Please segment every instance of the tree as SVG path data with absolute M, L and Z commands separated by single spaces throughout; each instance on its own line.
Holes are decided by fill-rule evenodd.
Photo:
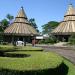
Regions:
M 11 21 L 15 18 L 9 14 L 7 14 L 6 18 L 1 21 L 0 24 L 0 32 L 3 32 L 5 28 L 6 29 L 9 25 L 10 23 L 11 25 Z
M 75 35 L 71 35 L 68 40 L 69 44 L 75 45 Z
M 29 21 L 31 25 L 31 26 L 35 28 L 38 33 L 39 31 L 37 25 L 34 18 L 30 18 L 32 19 L 29 19 Z
M 49 33 L 55 28 L 59 25 L 59 22 L 53 21 L 52 21 L 48 22 L 48 23 L 43 25 L 42 28 L 43 29 L 42 33 L 45 34 Z
M 8 13 L 6 17 L 9 21 L 9 24 L 11 24 L 11 23 L 14 18 L 15 17 L 9 14 Z
M 8 23 L 7 19 L 3 19 L 1 22 L 1 26 L 3 30 L 7 27 L 8 27 L 9 21 Z
M 0 32 L 3 32 L 4 31 L 1 25 L 0 27 Z
M 0 23 L 0 32 L 3 32 L 4 31 L 2 27 L 1 22 Z

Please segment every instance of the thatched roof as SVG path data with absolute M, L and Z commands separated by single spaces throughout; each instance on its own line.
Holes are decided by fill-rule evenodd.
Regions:
M 24 11 L 23 7 L 22 6 L 17 16 L 14 21 L 9 27 L 4 30 L 4 34 L 7 35 L 16 35 L 27 36 L 31 36 L 38 35 L 37 30 L 36 32 L 35 28 L 33 28 L 30 24 Z
M 59 26 L 55 28 L 51 33 L 55 35 L 68 35 L 75 34 L 75 10 L 73 6 L 71 5 L 73 4 L 70 4 L 68 9 L 64 17 L 64 21 L 63 21 L 58 25 Z

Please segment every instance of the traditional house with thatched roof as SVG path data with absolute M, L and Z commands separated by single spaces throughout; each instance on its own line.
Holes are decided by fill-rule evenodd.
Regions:
M 31 42 L 33 37 L 34 37 L 39 34 L 36 32 L 38 31 L 34 30 L 36 29 L 31 26 L 25 13 L 23 8 L 22 6 L 17 16 L 14 21 L 9 27 L 4 30 L 4 41 L 6 42 L 13 43 L 19 40 L 22 41 L 27 42 Z
M 64 21 L 61 22 L 58 26 L 59 27 L 57 27 L 51 32 L 52 34 L 53 35 L 57 37 L 60 41 L 68 41 L 69 37 L 74 34 L 75 34 L 75 10 L 72 4 L 70 4 L 68 9 L 64 17 Z

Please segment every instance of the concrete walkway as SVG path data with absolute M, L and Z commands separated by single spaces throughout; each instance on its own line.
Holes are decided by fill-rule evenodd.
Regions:
M 43 46 L 44 51 L 48 51 L 55 52 L 60 55 L 66 58 L 71 61 L 71 62 L 75 64 L 75 51 L 70 49 L 67 47 L 57 47 L 53 46 L 55 47 L 52 46 L 48 47 L 50 46 L 45 47 L 47 46 Z
M 66 43 L 64 43 L 58 43 L 54 45 L 48 45 L 44 44 L 44 45 L 37 44 L 36 47 L 41 47 L 45 50 L 43 51 L 48 51 L 55 52 L 60 55 L 66 58 L 71 61 L 71 62 L 75 64 L 75 46 L 66 46 L 62 45 Z
M 63 45 L 67 43 L 63 42 L 59 42 L 59 43 L 52 45 L 36 45 L 37 47 L 41 47 L 45 50 L 43 51 L 48 51 L 55 52 L 60 55 L 66 58 L 71 61 L 71 62 L 75 64 L 75 46 L 65 46 Z

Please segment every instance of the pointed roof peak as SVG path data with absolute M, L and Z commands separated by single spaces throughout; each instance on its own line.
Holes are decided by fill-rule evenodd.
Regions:
M 71 2 L 68 6 L 68 9 L 65 15 L 66 16 L 71 15 L 75 15 L 75 10 L 72 3 Z
M 72 3 L 71 2 L 68 6 L 68 9 L 70 7 L 74 8 Z
M 27 17 L 23 8 L 23 6 L 21 6 L 21 8 L 19 12 L 18 13 L 17 17 L 15 18 L 23 18 L 27 19 Z
M 14 22 L 17 23 L 25 23 L 29 24 L 28 19 L 23 8 L 23 5 L 18 13 L 17 17 L 16 17 Z
M 21 9 L 23 9 L 23 6 L 21 6 Z
M 24 9 L 22 5 L 20 10 L 24 12 L 25 14 Z

